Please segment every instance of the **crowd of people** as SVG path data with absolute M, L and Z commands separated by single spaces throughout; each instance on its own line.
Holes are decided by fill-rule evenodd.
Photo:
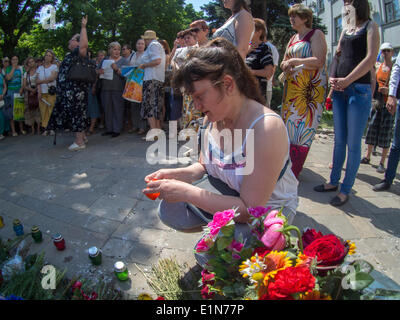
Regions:
M 87 16 L 82 19 L 81 32 L 70 39 L 68 45 L 70 52 L 60 64 L 51 49 L 46 51 L 43 59 L 27 58 L 24 67 L 19 65 L 18 57 L 4 58 L 0 78 L 0 139 L 4 138 L 4 132 L 10 131 L 11 136 L 18 136 L 13 116 L 13 98 L 15 94 L 25 97 L 25 125 L 31 128 L 31 134 L 53 135 L 59 129 L 69 130 L 75 133 L 75 140 L 68 149 L 72 151 L 85 149 L 88 138 L 97 129 L 105 128 L 102 136 L 118 137 L 123 131 L 143 135 L 150 129 L 163 129 L 169 121 L 177 121 L 179 129 L 189 128 L 206 130 L 206 137 L 200 147 L 202 152 L 198 162 L 186 168 L 160 170 L 145 177 L 149 187 L 143 193 L 158 192 L 165 203 L 189 203 L 209 213 L 237 206 L 239 214 L 238 223 L 249 220 L 246 208 L 269 205 L 275 208 L 282 208 L 291 220 L 296 213 L 298 179 L 320 123 L 327 97 L 333 101 L 335 140 L 329 182 L 314 187 L 315 192 L 340 191 L 329 203 L 339 207 L 348 201 L 360 164 L 369 164 L 374 147 L 381 147 L 383 150 L 378 172 L 386 172 L 385 179 L 373 189 L 377 191 L 388 189 L 393 181 L 399 159 L 399 128 L 397 111 L 396 129 L 393 130 L 397 101 L 395 97 L 399 78 L 399 58 L 393 63 L 394 48 L 388 43 L 380 44 L 378 25 L 371 20 L 368 0 L 343 0 L 344 9 L 351 6 L 356 15 L 356 19 L 343 15 L 345 25 L 328 72 L 326 60 L 327 50 L 326 38 L 322 31 L 313 28 L 313 11 L 303 4 L 294 4 L 288 11 L 291 25 L 295 33 L 288 43 L 281 62 L 277 49 L 268 39 L 268 31 L 264 20 L 252 17 L 247 0 L 223 0 L 224 6 L 233 14 L 223 25 L 212 33 L 205 20 L 193 21 L 186 30 L 179 31 L 171 51 L 167 41 L 158 38 L 155 31 L 147 30 L 136 43 L 134 51 L 129 44 L 110 43 L 107 51 L 98 51 L 95 58 L 97 78 L 95 83 L 69 81 L 68 73 L 77 57 L 91 57 L 86 30 Z M 237 169 L 246 165 L 237 160 L 236 152 L 245 155 L 246 135 L 240 150 L 228 155 L 215 135 L 224 130 L 241 130 L 254 129 L 257 152 L 253 173 L 248 175 L 237 174 Z M 130 66 L 143 70 L 142 100 L 135 102 L 124 99 L 123 94 L 126 84 L 123 69 Z M 166 224 L 182 230 L 190 230 L 206 222 L 194 214 L 190 216 L 175 208 L 159 214 Z M 222 184 L 236 195 L 217 194 L 192 185 L 205 174 L 218 178 Z M 282 73 L 277 77 L 284 87 L 280 116 L 277 106 L 271 106 L 272 85 L 279 62 Z M 362 137 L 367 127 L 367 154 L 361 159 Z M 389 157 L 388 170 L 384 168 L 394 131 L 395 137 Z M 345 177 L 339 189 L 339 184 L 347 154 Z M 24 123 L 19 122 L 19 133 L 26 134 Z M 379 51 L 384 61 L 376 64 Z M 204 157 L 215 161 L 204 163 Z M 111 70 L 112 77 L 104 77 Z

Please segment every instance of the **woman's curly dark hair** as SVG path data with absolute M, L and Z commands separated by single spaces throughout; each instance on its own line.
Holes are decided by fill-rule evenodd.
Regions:
M 175 73 L 172 81 L 175 88 L 179 88 L 183 87 L 186 93 L 190 94 L 194 92 L 193 82 L 208 79 L 218 88 L 222 91 L 222 84 L 220 80 L 226 75 L 230 75 L 235 81 L 238 88 L 239 92 L 248 98 L 255 100 L 261 104 L 265 104 L 265 99 L 261 95 L 257 79 L 252 74 L 235 47 L 227 40 L 223 38 L 216 38 L 203 47 L 196 48 L 189 51 L 187 60 L 184 63 Z

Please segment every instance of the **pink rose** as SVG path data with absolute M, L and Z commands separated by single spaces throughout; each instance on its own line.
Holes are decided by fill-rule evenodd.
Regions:
M 277 210 L 272 210 L 267 216 L 264 221 L 267 220 L 272 219 L 270 218 L 275 218 L 279 213 L 279 211 Z
M 243 243 L 239 242 L 238 242 L 233 239 L 229 247 L 228 248 L 229 250 L 239 252 L 241 251 L 244 245 Z
M 214 236 L 218 234 L 219 230 L 226 225 L 233 219 L 235 215 L 235 211 L 231 209 L 232 210 L 228 210 L 221 212 L 216 212 L 213 216 L 213 221 L 212 221 L 207 225 L 210 229 L 210 233 Z
M 196 247 L 196 253 L 205 252 L 209 250 L 213 243 L 213 239 L 212 239 L 208 237 L 203 237 L 198 243 Z
M 286 240 L 284 235 L 279 231 L 278 230 L 282 229 L 283 225 L 283 220 L 278 218 L 272 218 L 271 223 L 268 221 L 264 221 L 264 225 L 265 225 L 269 226 L 264 229 L 264 233 L 260 240 L 261 240 L 266 247 L 271 250 L 275 250 L 280 251 L 284 249 L 286 245 Z
M 267 208 L 263 207 L 257 207 L 253 208 L 248 208 L 248 213 L 253 216 L 253 217 L 258 218 L 262 216 L 267 213 L 270 209 L 270 207 Z

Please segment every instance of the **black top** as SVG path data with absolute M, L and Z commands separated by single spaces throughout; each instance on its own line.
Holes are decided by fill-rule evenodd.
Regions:
M 273 61 L 272 52 L 270 48 L 267 43 L 261 43 L 257 48 L 248 53 L 246 57 L 246 61 L 245 61 L 249 68 L 255 70 L 259 70 L 264 69 L 265 66 L 269 65 L 273 65 Z M 256 77 L 260 80 L 266 78 Z
M 369 20 L 364 28 L 357 33 L 352 35 L 344 34 L 341 40 L 340 45 L 341 50 L 336 69 L 336 77 L 341 78 L 348 76 L 367 55 L 367 28 L 370 22 Z M 370 84 L 371 82 L 371 76 L 370 71 L 363 76 L 355 81 L 353 83 Z

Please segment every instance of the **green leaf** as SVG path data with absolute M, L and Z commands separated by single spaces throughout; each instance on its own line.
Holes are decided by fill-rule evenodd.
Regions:
M 356 272 L 359 272 L 368 273 L 368 274 L 374 270 L 374 268 L 371 264 L 364 260 L 356 260 L 351 264 L 355 269 Z
M 230 237 L 221 237 L 217 239 L 217 245 L 218 251 L 220 251 L 226 248 L 231 244 L 232 240 Z
M 232 257 L 232 253 L 228 252 L 223 253 L 221 254 L 221 258 L 226 262 L 230 264 L 230 262 L 231 264 L 233 259 Z
M 221 230 L 220 230 L 224 236 L 229 237 L 233 237 L 234 235 L 235 226 L 233 220 L 231 220 L 228 224 L 221 228 Z
M 252 248 L 243 248 L 240 253 L 240 255 L 242 259 L 242 260 L 246 260 L 251 258 L 253 250 Z
M 349 283 L 352 290 L 361 290 L 369 286 L 374 280 L 374 278 L 367 273 L 363 272 L 358 272 L 354 275 L 348 274 L 350 275 L 346 276 L 350 281 Z

